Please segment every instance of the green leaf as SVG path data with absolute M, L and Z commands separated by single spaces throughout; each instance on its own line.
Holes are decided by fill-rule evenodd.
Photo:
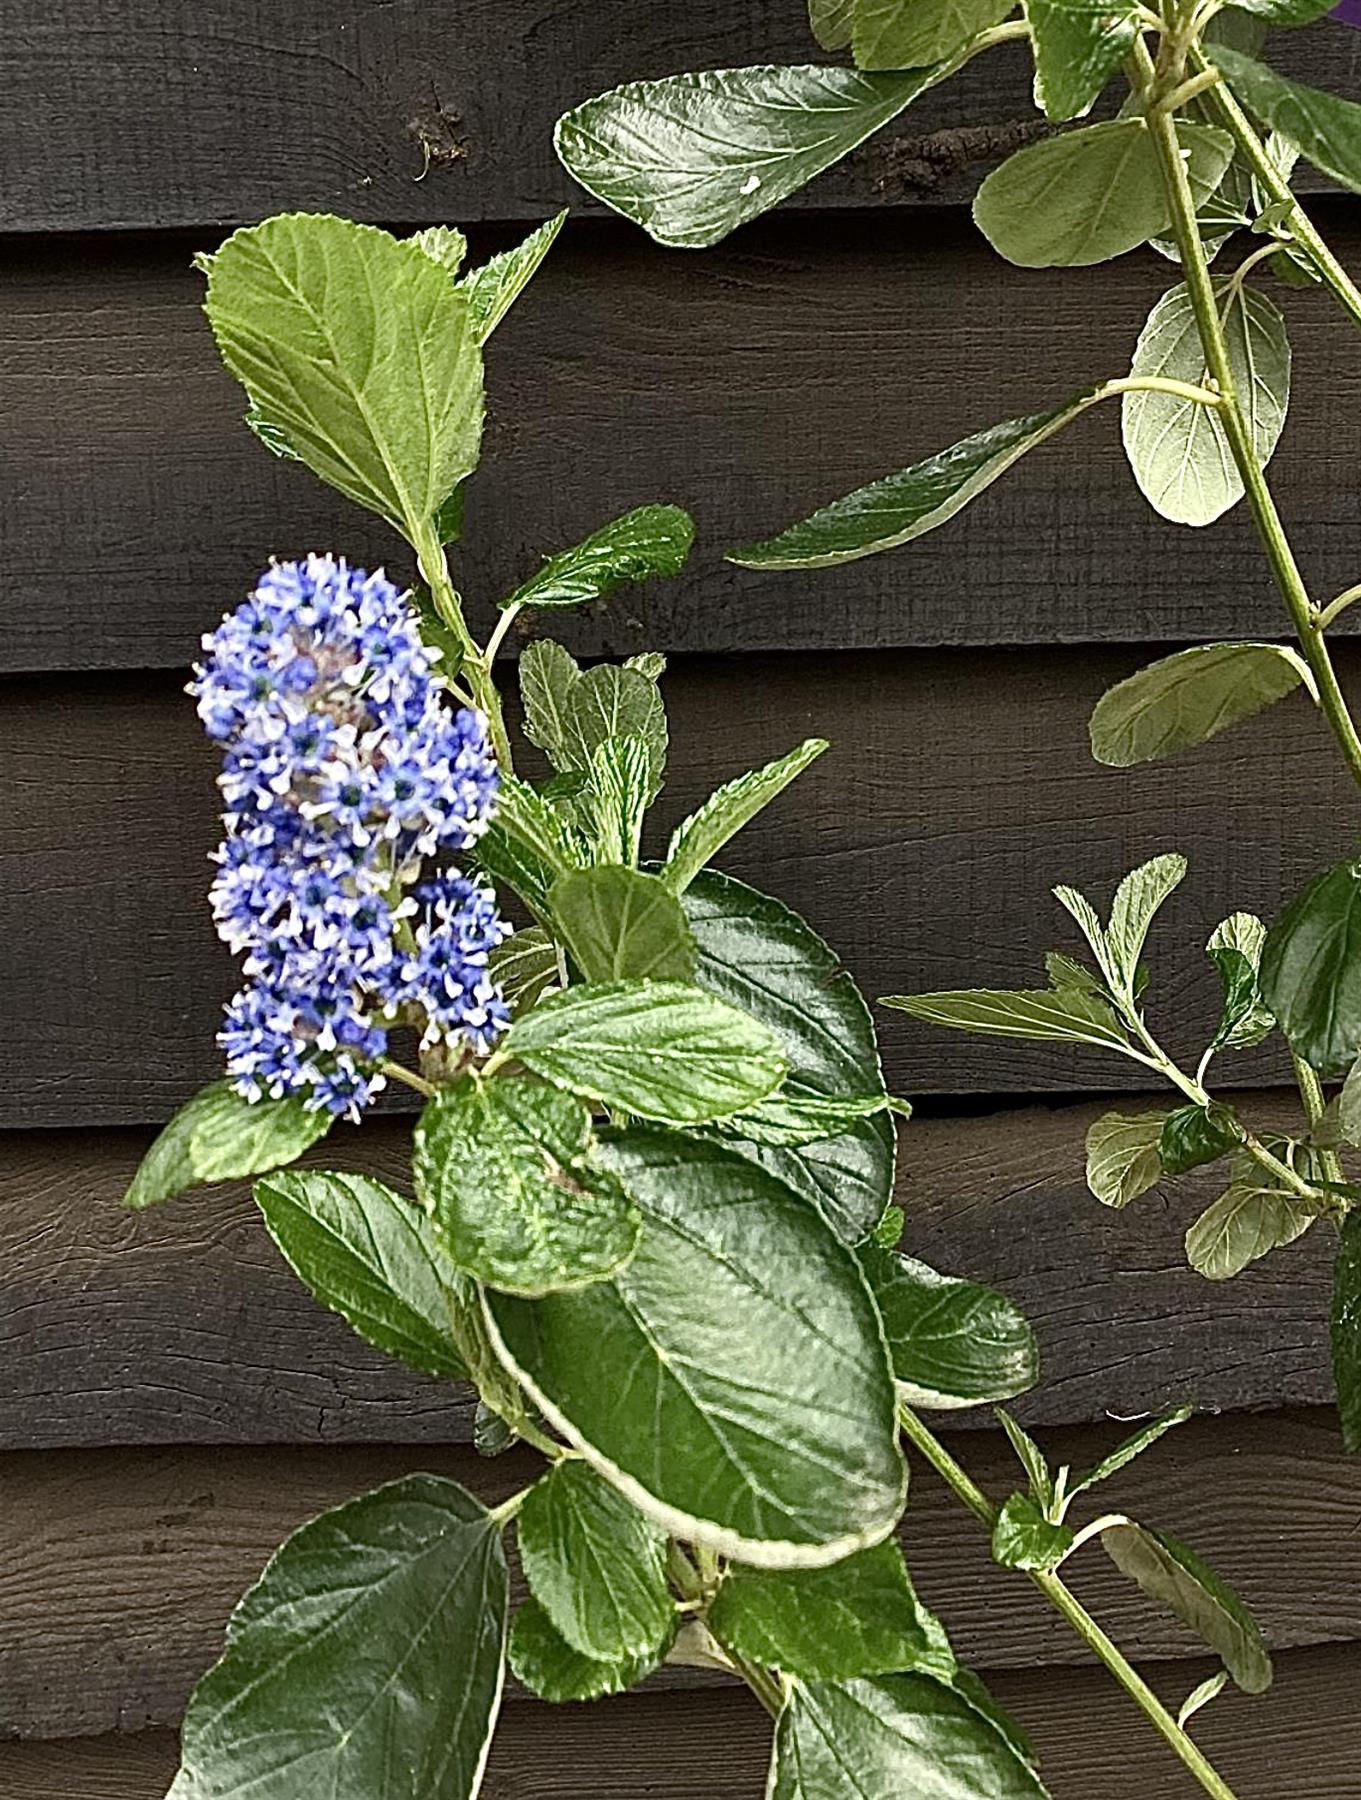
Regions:
M 650 1655 L 668 1636 L 676 1615 L 667 1580 L 667 1541 L 665 1535 L 583 1460 L 571 1459 L 557 1464 L 531 1491 L 517 1518 L 519 1555 L 530 1590 L 556 1630 L 574 1650 L 595 1660 L 617 1661 Z
M 643 652 L 627 657 L 623 666 L 644 675 L 647 679 L 656 682 L 666 673 L 667 659 L 665 655 L 657 652 Z
M 283 431 L 276 423 L 264 416 L 255 404 L 250 403 L 244 415 L 244 422 L 262 445 L 280 460 L 296 462 L 303 460 L 287 439 Z
M 1112 1112 L 1100 1116 L 1089 1128 L 1086 1139 L 1086 1175 L 1088 1187 L 1097 1199 L 1109 1207 L 1119 1208 L 1156 1186 L 1163 1174 L 1159 1151 L 1165 1113 L 1126 1115 Z
M 1070 990 L 962 990 L 883 998 L 882 1003 L 929 1023 L 979 1034 L 1035 1041 L 1085 1042 L 1099 1047 L 1124 1049 L 1128 1041 L 1107 1004 L 1096 996 Z
M 911 1796 L 911 1800 L 1039 1800 L 1047 1791 L 1000 1730 L 960 1693 L 926 1674 L 898 1674 L 834 1683 L 794 1684 L 778 1721 L 767 1800 L 846 1800 L 851 1792 L 870 1800 Z
M 192 1692 L 183 1727 L 181 1771 L 171 1792 L 180 1800 L 294 1800 L 323 1793 L 330 1800 L 373 1800 L 376 1795 L 420 1795 L 425 1800 L 470 1800 L 478 1792 L 501 1696 L 508 1591 L 500 1527 L 479 1502 L 452 1481 L 412 1474 L 311 1519 L 286 1541 L 232 1615 L 223 1656 Z
M 467 303 L 474 338 L 479 345 L 484 344 L 533 276 L 569 215 L 565 208 L 528 235 L 518 246 L 490 258 L 488 262 L 466 274 L 457 285 L 457 290 Z
M 653 750 L 641 735 L 631 734 L 607 738 L 593 750 L 583 786 L 575 807 L 593 847 L 595 862 L 619 866 L 633 866 L 637 862 L 646 811 L 660 783 L 654 779 Z
M 559 758 L 560 768 L 590 770 L 595 751 L 609 740 L 633 736 L 641 738 L 647 747 L 650 761 L 648 796 L 649 802 L 661 787 L 667 747 L 667 727 L 664 707 L 657 684 L 638 671 L 611 664 L 598 664 L 562 689 L 561 735 Z
M 1246 1048 L 1262 1042 L 1275 1027 L 1275 1020 L 1260 999 L 1259 967 L 1266 934 L 1265 924 L 1253 914 L 1241 912 L 1230 915 L 1215 929 L 1207 943 L 1207 954 L 1220 973 L 1223 989 L 1222 1015 L 1210 1048 L 1214 1050 Z
M 682 901 L 699 949 L 698 982 L 744 1010 L 774 1031 L 785 1051 L 789 1072 L 773 1104 L 852 1098 L 883 1092 L 883 1078 L 872 1019 L 857 986 L 832 949 L 797 915 L 780 902 L 710 868 L 693 880 Z M 822 1213 L 845 1241 L 855 1243 L 867 1236 L 893 1197 L 895 1135 L 891 1119 L 883 1113 L 865 1119 L 833 1138 L 794 1149 L 751 1144 L 745 1152 Z
M 698 951 L 681 905 L 656 876 L 621 867 L 597 867 L 573 873 L 554 884 L 550 897 L 555 927 L 587 983 L 605 983 L 627 979 L 694 980 Z
M 201 1089 L 177 1111 L 146 1152 L 124 1196 L 123 1205 L 137 1210 L 167 1200 L 190 1188 L 252 1176 L 291 1163 L 326 1135 L 334 1121 L 330 1114 L 306 1109 L 299 1098 L 244 1100 L 225 1079 Z
M 681 895 L 699 873 L 722 848 L 829 747 L 826 739 L 809 738 L 789 753 L 720 787 L 692 814 L 683 821 L 672 834 L 660 879 L 675 893 Z
M 677 1125 L 694 1124 L 733 1113 L 773 1092 L 785 1074 L 785 1063 L 774 1034 L 762 1023 L 701 988 L 671 980 L 581 985 L 552 996 L 514 1022 L 501 1043 L 499 1055 L 517 1060 L 555 1085 L 632 1114 Z
M 488 972 L 515 1014 L 536 1005 L 550 986 L 558 984 L 559 974 L 555 944 L 544 927 L 536 926 L 518 930 L 490 951 L 488 958 Z
M 1068 1490 L 1070 1499 L 1117 1474 L 1134 1461 L 1170 1430 L 1188 1421 L 1192 1415 L 1190 1407 L 1183 1407 L 1150 1422 L 1128 1437 L 1089 1471 L 1077 1479 Z
M 1292 900 L 1269 931 L 1262 952 L 1259 975 L 1262 998 L 1297 1054 L 1322 1076 L 1342 1076 L 1361 1052 L 1361 862 L 1345 861 L 1317 876 Z
M 1187 1230 L 1185 1244 L 1189 1265 L 1208 1280 L 1221 1281 L 1237 1276 L 1249 1263 L 1295 1240 L 1315 1222 L 1315 1213 L 1283 1189 L 1238 1180 L 1213 1202 Z
M 1067 1525 L 1053 1523 L 1045 1517 L 1030 1494 L 1018 1493 L 1011 1494 L 1001 1507 L 992 1532 L 991 1547 L 994 1560 L 1002 1567 L 1027 1571 L 1049 1571 L 1057 1567 L 1074 1543 L 1075 1534 Z
M 423 582 L 417 582 L 410 595 L 410 607 L 416 618 L 421 639 L 427 649 L 439 651 L 439 672 L 449 680 L 456 679 L 462 667 L 464 653 L 461 641 L 436 608 L 429 589 Z
M 827 1098 L 814 1095 L 790 1095 L 783 1088 L 756 1106 L 715 1122 L 708 1130 L 722 1137 L 748 1140 L 752 1146 L 779 1148 L 800 1148 L 835 1138 L 854 1128 L 861 1121 L 889 1110 L 908 1117 L 911 1107 L 884 1094 Z
M 485 1300 L 495 1347 L 555 1428 L 663 1529 L 743 1561 L 771 1567 L 821 1566 L 886 1537 L 901 1511 L 906 1473 L 896 1438 L 893 1386 L 875 1308 L 854 1260 L 811 1207 L 747 1159 L 707 1143 L 664 1133 L 632 1131 L 599 1152 L 644 1213 L 644 1227 L 636 1257 L 608 1280 L 574 1294 L 557 1294 L 532 1302 L 489 1293 Z
M 1015 153 L 983 181 L 974 199 L 973 216 L 980 230 L 1002 257 L 1022 267 L 1088 266 L 1126 253 L 1168 228 L 1170 213 L 1154 139 L 1143 119 L 1126 117 L 1041 140 Z M 1182 125 L 1180 132 L 1193 188 L 1202 198 L 1217 187 L 1232 157 L 1233 143 L 1227 134 L 1202 126 Z
M 1164 391 L 1130 391 L 1122 397 L 1122 433 L 1125 450 L 1138 485 L 1156 511 L 1173 522 L 1202 527 L 1218 519 L 1242 497 L 1244 489 L 1218 410 Z M 1232 279 L 1215 285 L 1235 386 L 1247 417 L 1258 462 L 1268 464 L 1284 427 L 1289 402 L 1291 355 L 1285 319 L 1268 295 Z M 1131 373 L 1205 386 L 1206 364 L 1190 294 L 1184 284 L 1170 290 L 1155 304 L 1137 343 Z
M 805 1679 L 840 1679 L 913 1670 L 951 1679 L 956 1667 L 943 1626 L 916 1596 L 899 1546 L 892 1540 L 858 1552 L 823 1570 L 769 1571 L 735 1566 L 728 1571 L 707 1614 L 708 1626 L 721 1643 L 744 1660 Z
M 898 547 L 946 523 L 1010 469 L 1022 456 L 1055 434 L 1103 396 L 1102 388 L 1088 388 L 1048 411 L 1003 422 L 972 435 L 941 452 L 838 499 L 772 537 L 727 552 L 726 559 L 743 567 L 781 569 L 834 566 Z
M 711 247 L 738 226 L 775 206 L 856 147 L 942 76 L 938 69 L 920 69 L 901 74 L 871 74 L 832 66 L 764 66 L 690 73 L 624 85 L 584 103 L 558 120 L 554 146 L 567 171 L 589 192 L 641 226 L 659 243 L 690 248 Z
M 483 414 L 481 359 L 466 304 L 443 269 L 415 244 L 339 217 L 286 213 L 234 233 L 211 258 L 205 307 L 225 364 L 242 383 L 256 409 L 275 424 L 312 471 L 360 505 L 384 517 L 413 540 L 428 528 L 443 500 L 477 465 Z
M 1264 20 L 1273 27 L 1293 27 L 1308 24 L 1334 9 L 1335 0 L 1234 0 L 1235 7 Z
M 1297 147 L 1304 159 L 1345 187 L 1361 191 L 1361 104 L 1283 78 L 1272 69 L 1228 47 L 1216 45 L 1212 54 L 1236 97 L 1263 122 Z
M 639 1216 L 615 1177 L 593 1161 L 590 1112 L 582 1102 L 543 1082 L 515 1078 L 487 1081 L 467 1076 L 428 1103 L 415 1129 L 414 1170 L 418 1196 L 432 1217 L 436 1236 L 452 1263 L 480 1281 L 511 1292 L 531 1295 L 590 1283 L 610 1273 L 633 1253 L 640 1226 Z
M 523 729 L 527 738 L 543 750 L 555 767 L 563 768 L 568 696 L 583 676 L 574 658 L 559 643 L 541 638 L 526 646 L 519 660 L 519 679 L 525 714 Z
M 518 1681 L 540 1698 L 554 1704 L 588 1701 L 623 1692 L 637 1684 L 660 1665 L 668 1645 L 662 1642 L 647 1654 L 610 1660 L 590 1658 L 569 1644 L 554 1627 L 546 1611 L 534 1598 L 522 1603 L 513 1622 L 509 1646 L 509 1664 Z
M 1094 759 L 1108 766 L 1125 767 L 1159 759 L 1205 741 L 1277 701 L 1303 682 L 1312 696 L 1314 688 L 1307 666 L 1295 650 L 1263 642 L 1196 646 L 1155 662 L 1105 692 L 1093 712 L 1089 728 Z
M 449 275 L 457 276 L 467 254 L 467 241 L 465 235 L 454 226 L 438 225 L 415 232 L 410 240 Z
M 1187 866 L 1186 858 L 1178 853 L 1167 853 L 1151 859 L 1124 876 L 1116 891 L 1105 935 L 1113 970 L 1118 977 L 1118 991 L 1132 997 L 1138 984 L 1138 970 L 1148 931 L 1158 911 L 1185 877 Z
M 1338 1098 L 1338 1122 L 1339 1134 L 1343 1142 L 1353 1146 L 1361 1144 L 1361 1062 L 1357 1062 L 1348 1072 Z
M 434 521 L 435 534 L 443 547 L 459 543 L 463 534 L 466 505 L 466 481 L 454 488 L 437 509 Z M 442 672 L 452 675 L 457 667 L 457 662 L 451 668 L 447 662 Z
M 583 860 L 582 846 L 562 814 L 536 790 L 513 774 L 502 771 L 498 785 L 496 815 L 493 829 L 502 836 L 511 838 L 539 864 L 550 877 L 560 878 Z
M 1241 1142 L 1241 1131 L 1231 1111 L 1221 1106 L 1189 1104 L 1169 1112 L 1164 1118 L 1158 1150 L 1162 1171 L 1169 1176 L 1177 1176 L 1217 1160 L 1231 1151 Z
M 951 57 L 980 32 L 1000 22 L 1014 8 L 1014 0 L 854 0 L 853 58 L 859 68 L 877 70 L 919 69 Z
M 1361 1449 L 1361 1211 L 1349 1210 L 1342 1224 L 1334 1271 L 1330 1325 L 1331 1358 L 1344 1445 L 1353 1455 Z
M 271 1237 L 297 1275 L 318 1300 L 343 1316 L 368 1343 L 425 1373 L 451 1380 L 467 1380 L 468 1371 L 450 1336 L 451 1309 L 466 1298 L 453 1292 L 459 1278 L 443 1276 L 429 1218 L 409 1200 L 371 1178 L 357 1174 L 311 1171 L 277 1173 L 257 1183 L 253 1192 Z
M 1073 991 L 1090 995 L 1100 995 L 1104 992 L 1100 979 L 1080 961 L 1062 952 L 1050 951 L 1045 954 L 1045 965 L 1051 986 L 1056 992 Z
M 1118 1568 L 1138 1585 L 1147 1596 L 1165 1607 L 1192 1629 L 1218 1655 L 1239 1688 L 1250 1694 L 1265 1692 L 1272 1680 L 1272 1664 L 1261 1634 L 1242 1600 L 1200 1557 L 1169 1534 L 1134 1524 L 1121 1524 L 1102 1531 L 1102 1544 Z
M 469 853 L 473 867 L 498 888 L 506 888 L 519 896 L 541 924 L 548 915 L 548 893 L 556 876 L 555 869 L 494 821 Z M 501 792 L 505 792 L 506 778 L 503 773 Z
M 996 1408 L 996 1415 L 1027 1476 L 1033 1496 L 1045 1512 L 1052 1507 L 1055 1497 L 1055 1486 L 1046 1458 L 1037 1443 L 1011 1415 L 1001 1408 Z
M 855 0 L 808 0 L 809 23 L 814 36 L 823 49 L 833 51 L 847 47 L 851 41 Z
M 984 1286 L 942 1274 L 919 1261 L 867 1243 L 857 1252 L 879 1307 L 899 1392 L 909 1405 L 948 1410 L 1013 1397 L 1033 1386 L 1039 1377 L 1039 1351 L 1032 1329 L 1023 1314 L 1004 1296 Z
M 1050 120 L 1069 120 L 1086 114 L 1127 55 L 1137 32 L 1137 8 L 1127 4 L 1110 5 L 1108 0 L 1025 0 L 1025 17 L 1030 28 L 1036 71 L 1036 100 Z
M 540 572 L 499 603 L 502 610 L 515 606 L 543 609 L 565 609 L 598 600 L 620 586 L 681 572 L 694 540 L 694 524 L 689 514 L 675 505 L 649 505 L 635 509 L 606 524 L 577 545 L 549 557 Z

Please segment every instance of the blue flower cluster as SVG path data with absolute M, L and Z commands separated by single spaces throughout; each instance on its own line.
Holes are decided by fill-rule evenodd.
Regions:
M 217 854 L 211 901 L 220 937 L 245 958 L 246 985 L 229 1004 L 220 1038 L 237 1091 L 250 1099 L 300 1093 L 309 1107 L 355 1118 L 385 1083 L 379 1064 L 393 1024 L 416 1024 L 424 1041 L 486 1052 L 508 1019 L 508 1010 L 488 971 L 488 952 L 508 934 L 491 894 L 454 869 L 427 874 L 426 860 L 467 849 L 484 830 L 494 807 L 498 775 L 481 714 L 453 710 L 406 601 L 386 577 L 313 555 L 304 563 L 272 564 L 249 599 L 203 641 L 205 656 L 190 687 L 208 735 L 224 744 L 225 839 Z

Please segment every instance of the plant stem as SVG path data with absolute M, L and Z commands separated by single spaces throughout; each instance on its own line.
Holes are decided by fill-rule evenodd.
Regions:
M 1348 587 L 1318 612 L 1316 624 L 1320 632 L 1326 631 L 1345 610 L 1361 598 L 1361 583 Z
M 486 717 L 495 755 L 503 772 L 513 773 L 513 760 L 499 693 L 493 677 L 490 658 L 481 651 L 469 631 L 463 615 L 461 599 L 452 581 L 444 548 L 433 528 L 427 528 L 418 540 L 413 539 L 421 572 L 430 588 L 436 610 L 457 639 L 463 659 L 461 673 L 465 674 L 476 706 Z
M 385 1059 L 378 1064 L 381 1072 L 387 1076 L 404 1084 L 428 1099 L 434 1098 L 439 1090 L 419 1075 L 393 1060 Z
M 1233 1791 L 1120 1650 L 1055 1573 L 1032 1572 L 1029 1578 L 1131 1697 L 1206 1793 L 1218 1800 L 1236 1800 Z M 991 1533 L 999 1511 L 962 1466 L 910 1408 L 899 1407 L 899 1417 L 905 1435 L 979 1521 Z
M 1361 741 L 1337 680 L 1331 657 L 1317 624 L 1317 616 L 1257 455 L 1251 430 L 1236 388 L 1230 356 L 1197 220 L 1195 202 L 1173 115 L 1148 106 L 1154 71 L 1146 48 L 1140 43 L 1135 60 L 1135 79 L 1146 105 L 1147 122 L 1160 158 L 1183 270 L 1207 367 L 1221 394 L 1220 419 L 1268 561 L 1318 689 L 1319 704 L 1335 736 L 1354 779 L 1361 786 Z

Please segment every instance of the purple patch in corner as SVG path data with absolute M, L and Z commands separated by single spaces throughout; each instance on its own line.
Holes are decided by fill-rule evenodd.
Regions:
M 1331 16 L 1346 24 L 1357 27 L 1361 27 L 1361 0 L 1342 0 L 1342 3 L 1335 8 Z

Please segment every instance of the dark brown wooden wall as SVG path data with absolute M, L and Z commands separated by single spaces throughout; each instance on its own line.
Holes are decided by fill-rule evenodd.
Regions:
M 953 527 L 904 552 L 836 571 L 761 577 L 723 564 L 721 549 L 966 433 L 1120 370 L 1169 267 L 1148 254 L 1069 278 L 1007 270 L 985 252 L 960 204 L 1026 105 L 1020 57 L 976 68 L 776 216 L 705 257 L 660 251 L 576 194 L 551 157 L 550 124 L 561 107 L 628 76 L 809 55 L 799 1 L 649 0 L 107 0 L 0 0 L 0 995 L 0 1796 L 157 1800 L 174 1770 L 173 1726 L 236 1597 L 291 1525 L 367 1484 L 416 1466 L 451 1471 L 493 1496 L 518 1472 L 471 1453 L 469 1399 L 386 1364 L 307 1298 L 272 1252 L 243 1188 L 131 1218 L 116 1199 L 156 1125 L 214 1069 L 214 1017 L 232 981 L 203 906 L 215 770 L 181 689 L 192 648 L 268 557 L 327 547 L 402 567 L 399 544 L 244 432 L 240 394 L 217 366 L 188 259 L 233 224 L 285 206 L 329 208 L 395 225 L 465 222 L 481 255 L 569 201 L 574 220 L 490 352 L 491 419 L 460 575 L 480 617 L 541 555 L 632 503 L 676 499 L 696 512 L 702 544 L 688 573 L 563 627 L 583 655 L 666 648 L 674 754 L 664 824 L 723 778 L 817 730 L 836 750 L 738 846 L 728 865 L 787 897 L 835 940 L 868 991 L 1029 978 L 1064 933 L 1051 882 L 1109 886 L 1135 860 L 1180 846 L 1193 864 L 1154 941 L 1154 1013 L 1174 1048 L 1198 1044 L 1215 999 L 1199 944 L 1229 909 L 1271 910 L 1320 857 L 1355 841 L 1349 792 L 1302 701 L 1182 762 L 1116 775 L 1089 762 L 1084 720 L 1101 689 L 1162 649 L 1214 635 L 1277 633 L 1277 607 L 1242 518 L 1197 535 L 1161 523 L 1131 488 L 1113 414 L 1091 417 L 1018 470 Z M 1128 1478 L 1127 1504 L 1197 1543 L 1251 1597 L 1280 1656 L 1274 1696 L 1220 1701 L 1199 1733 L 1247 1800 L 1342 1800 L 1361 1790 L 1361 1467 L 1342 1457 L 1327 1402 L 1328 1247 L 1322 1231 L 1223 1289 L 1192 1278 L 1178 1251 L 1194 1194 L 1106 1214 L 1084 1191 L 1081 1139 L 1104 1094 L 1138 1097 L 1121 1064 L 936 1035 L 884 1018 L 890 1077 L 923 1106 L 902 1140 L 910 1246 L 934 1262 L 1005 1285 L 1038 1323 L 1047 1378 L 1022 1409 L 1062 1457 L 1090 1458 L 1130 1416 L 1188 1399 L 1203 1415 Z M 1022 1582 L 998 1594 L 973 1528 L 922 1473 L 904 1526 L 912 1565 L 964 1648 L 1036 1734 L 1057 1800 L 1174 1799 L 1193 1791 Z M 561 1714 L 515 1698 L 488 1779 L 493 1799 L 754 1800 L 762 1792 L 767 1722 L 727 1687 L 672 1677 L 649 1693 Z M 1355 581 L 1361 364 L 1317 295 L 1290 295 L 1297 396 L 1273 476 L 1320 593 Z M 1206 1673 L 1194 1643 L 1085 1561 L 1078 1583 L 1175 1700 Z M 1356 89 L 1359 38 L 1325 24 L 1289 42 L 1290 67 Z M 1262 1120 L 1286 1116 L 1288 1069 L 1266 1052 L 1226 1069 Z M 985 1418 L 957 1418 L 958 1448 L 999 1494 L 1013 1478 Z M 344 1145 L 364 1167 L 397 1169 L 407 1125 L 387 1116 Z M 1361 209 L 1335 196 L 1319 203 L 1343 256 L 1361 266 Z M 1343 679 L 1361 692 L 1361 646 L 1343 647 Z

